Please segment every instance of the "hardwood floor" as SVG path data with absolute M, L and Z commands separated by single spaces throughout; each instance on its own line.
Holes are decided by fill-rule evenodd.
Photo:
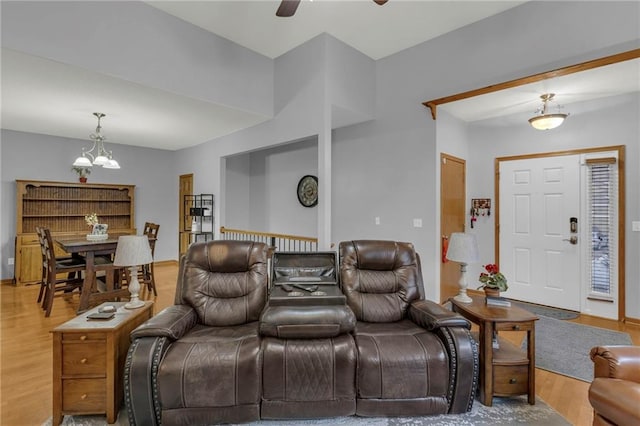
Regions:
M 78 295 L 55 298 L 51 316 L 46 319 L 37 302 L 38 286 L 18 287 L 2 284 L 0 296 L 0 316 L 1 320 L 0 335 L 0 396 L 1 402 L 0 425 L 21 426 L 41 425 L 52 413 L 52 340 L 49 331 L 74 316 L 79 302 Z M 536 369 L 536 394 L 574 425 L 591 425 L 592 413 L 587 397 L 588 383 Z M 177 265 L 165 265 L 155 267 L 158 296 L 153 298 L 144 290 L 141 296 L 147 300 L 155 300 L 155 313 L 173 303 L 177 271 Z M 630 333 L 634 344 L 640 345 L 640 327 L 591 317 L 581 316 L 576 322 Z M 517 333 L 511 333 L 519 345 Z

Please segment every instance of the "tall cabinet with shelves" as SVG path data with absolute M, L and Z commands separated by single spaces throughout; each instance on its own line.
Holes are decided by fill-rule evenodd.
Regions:
M 183 228 L 189 232 L 190 236 L 190 243 L 201 241 L 208 241 L 213 239 L 215 222 L 214 213 L 214 198 L 213 194 L 199 194 L 195 195 L 184 195 L 184 207 Z
M 120 234 L 135 234 L 134 201 L 135 185 L 94 184 L 44 181 L 17 180 L 16 242 L 15 265 L 15 283 L 21 285 L 39 282 L 42 276 L 41 253 L 35 227 L 39 226 L 49 228 L 54 236 L 82 237 L 89 233 L 88 227 L 85 221 L 85 215 L 95 212 L 102 223 L 109 224 L 109 233 Z

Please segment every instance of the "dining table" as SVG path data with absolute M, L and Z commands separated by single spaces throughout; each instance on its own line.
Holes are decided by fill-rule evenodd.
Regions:
M 114 254 L 116 250 L 119 236 L 128 234 L 109 234 L 107 238 L 102 240 L 90 240 L 85 237 L 60 237 L 54 238 L 55 243 L 64 251 L 74 256 L 84 256 L 85 264 L 85 273 L 80 298 L 80 303 L 77 312 L 79 314 L 89 309 L 92 304 L 122 297 L 128 297 L 129 293 L 128 289 L 119 287 L 117 278 L 114 273 L 118 268 L 114 266 L 112 262 L 104 261 L 100 261 L 106 256 L 110 256 Z M 105 271 L 106 275 L 106 289 L 98 289 L 96 274 L 99 271 Z M 150 240 L 156 240 L 151 237 Z

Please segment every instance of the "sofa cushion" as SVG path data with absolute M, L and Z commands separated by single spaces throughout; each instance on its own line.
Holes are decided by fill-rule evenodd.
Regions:
M 434 396 L 443 398 L 445 412 L 449 380 L 449 362 L 446 351 L 441 341 L 436 335 L 417 326 L 407 319 L 394 323 L 386 323 L 382 324 L 358 322 L 355 336 L 358 353 L 358 397 L 369 399 L 402 399 L 425 398 Z
M 346 305 L 336 305 L 334 306 L 269 306 L 263 311 L 260 321 L 260 333 L 265 336 L 284 338 L 311 338 L 334 337 L 354 330 L 356 322 L 353 312 Z
M 350 241 L 340 243 L 341 275 L 341 282 L 348 304 L 353 311 L 359 321 L 374 322 L 394 322 L 405 318 L 409 304 L 419 298 L 419 284 L 420 280 L 415 251 L 410 243 L 387 241 Z
M 190 285 L 182 287 L 182 301 L 193 307 L 198 315 L 198 323 L 218 327 L 236 325 L 258 320 L 266 302 L 267 292 L 266 250 L 265 244 L 244 241 L 214 241 L 206 243 L 197 243 L 190 247 L 185 260 L 183 280 Z
M 207 407 L 229 407 L 248 404 L 259 404 L 261 393 L 262 362 L 258 332 L 258 322 L 248 324 L 236 327 L 209 327 L 197 325 L 181 339 L 171 345 L 161 363 L 158 374 L 158 388 L 163 409 Z

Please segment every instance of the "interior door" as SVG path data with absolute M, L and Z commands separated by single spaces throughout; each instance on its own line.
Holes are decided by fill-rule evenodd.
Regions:
M 448 237 L 454 232 L 463 232 L 465 225 L 466 161 L 443 153 L 441 157 L 441 221 L 440 225 L 441 231 L 440 241 L 441 245 L 440 262 L 441 267 L 440 274 L 440 301 L 443 302 L 459 293 L 460 266 L 457 262 L 444 261 L 445 250 L 448 244 Z
M 191 222 L 188 217 L 188 212 L 185 211 L 184 195 L 193 195 L 193 173 L 179 176 L 179 227 L 178 225 L 179 233 L 179 257 L 186 253 L 190 243 Z
M 506 275 L 509 284 L 508 297 L 529 302 L 578 311 L 580 310 L 580 238 L 571 228 L 572 217 L 580 224 L 580 155 L 566 155 L 501 161 L 499 168 L 499 225 L 500 269 Z

